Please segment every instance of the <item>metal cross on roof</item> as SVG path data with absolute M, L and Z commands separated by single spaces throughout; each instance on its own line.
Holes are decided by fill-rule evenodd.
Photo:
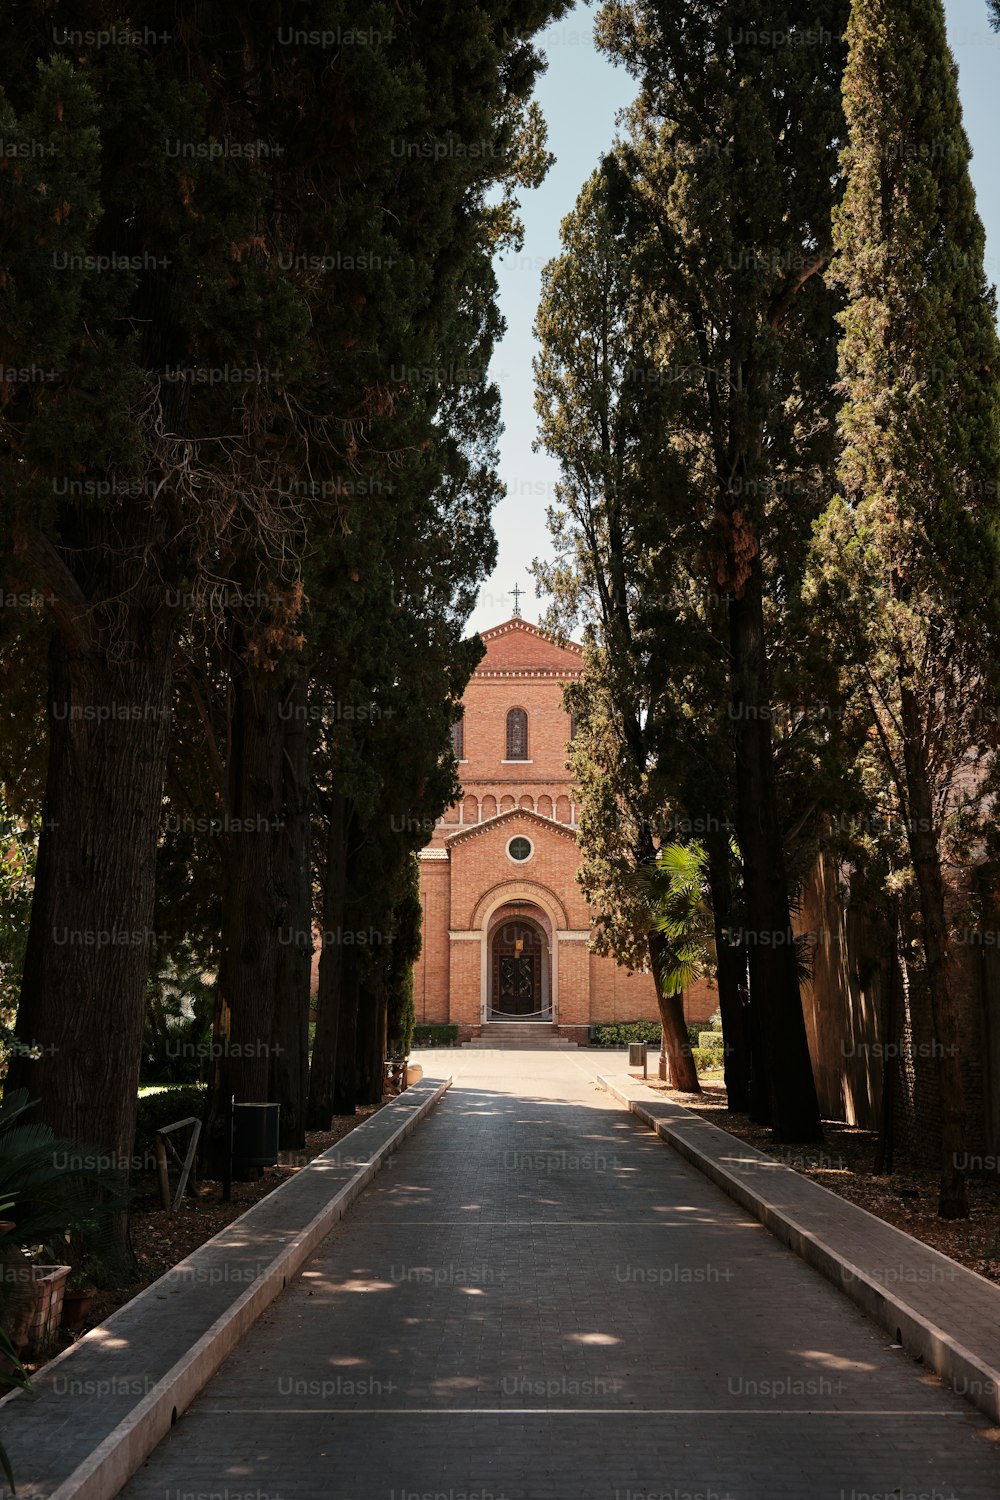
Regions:
M 525 591 L 520 590 L 519 586 L 515 584 L 515 588 L 512 592 L 514 599 L 514 603 L 513 616 L 519 618 L 521 614 L 519 603 L 519 599 Z

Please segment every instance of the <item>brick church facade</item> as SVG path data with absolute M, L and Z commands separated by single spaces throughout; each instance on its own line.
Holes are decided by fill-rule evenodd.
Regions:
M 420 856 L 424 946 L 413 977 L 417 1023 L 458 1023 L 461 1039 L 488 1035 L 491 1025 L 519 1022 L 553 1028 L 570 1040 L 585 1043 L 592 1022 L 659 1018 L 651 975 L 629 974 L 613 960 L 589 952 L 593 916 L 578 886 L 577 804 L 566 760 L 572 722 L 562 703 L 562 685 L 582 672 L 582 649 L 573 643 L 561 648 L 529 622 L 515 618 L 481 634 L 487 652 L 468 686 L 455 740 L 464 797 L 446 812 Z M 695 1010 L 708 1016 L 717 1003 L 712 991 Z

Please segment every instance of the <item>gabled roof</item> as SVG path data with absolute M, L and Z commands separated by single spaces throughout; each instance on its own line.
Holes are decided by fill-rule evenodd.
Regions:
M 499 826 L 519 817 L 539 825 L 547 831 L 554 832 L 577 842 L 577 831 L 566 825 L 527 809 L 515 808 L 481 822 L 465 826 L 446 837 L 445 842 L 449 847 L 487 832 L 496 831 Z
M 564 646 L 557 644 L 550 635 L 539 627 L 518 617 L 513 617 L 505 622 L 480 633 L 486 648 L 486 654 L 475 673 L 476 678 L 492 678 L 533 677 L 567 679 L 579 676 L 583 669 L 583 648 L 574 642 L 569 642 Z

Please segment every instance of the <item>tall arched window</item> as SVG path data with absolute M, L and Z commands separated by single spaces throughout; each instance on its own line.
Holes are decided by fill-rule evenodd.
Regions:
M 452 745 L 456 759 L 460 761 L 464 760 L 464 715 L 452 727 Z
M 506 721 L 506 760 L 511 761 L 526 761 L 528 757 L 528 723 L 527 714 L 522 708 L 513 708 L 508 713 Z

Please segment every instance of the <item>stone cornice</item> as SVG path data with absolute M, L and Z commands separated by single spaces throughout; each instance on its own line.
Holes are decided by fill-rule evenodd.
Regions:
M 472 681 L 510 679 L 514 678 L 525 679 L 540 679 L 563 681 L 573 680 L 583 675 L 583 668 L 575 669 L 520 668 L 477 670 L 473 675 Z

